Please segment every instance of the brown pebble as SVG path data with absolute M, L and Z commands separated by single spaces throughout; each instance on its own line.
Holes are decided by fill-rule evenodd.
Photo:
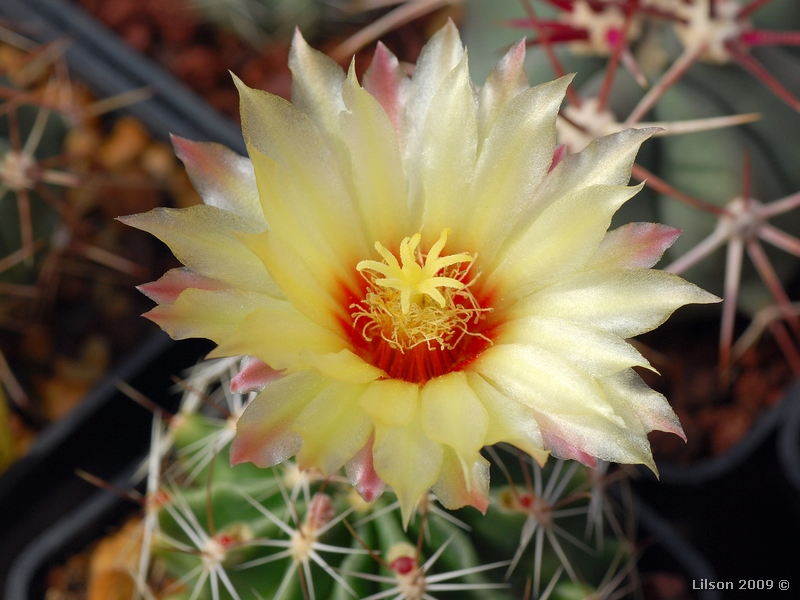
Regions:
M 148 174 L 161 181 L 168 181 L 177 168 L 177 162 L 174 152 L 171 147 L 163 143 L 157 142 L 153 142 L 146 147 L 141 156 L 141 165 Z
M 65 141 L 65 149 L 71 160 L 77 160 L 90 157 L 97 149 L 100 145 L 102 140 L 100 135 L 94 128 L 88 127 L 77 127 L 70 130 L 67 135 Z
M 110 135 L 102 145 L 99 152 L 99 162 L 107 169 L 118 169 L 131 162 L 141 153 L 150 141 L 150 136 L 142 124 L 132 117 L 122 117 L 116 122 Z
M 195 90 L 202 94 L 214 90 L 225 70 L 216 52 L 204 46 L 196 45 L 182 51 L 172 65 L 173 72 Z
M 684 600 L 690 598 L 687 582 L 681 577 L 672 573 L 664 572 L 657 572 L 655 573 L 649 573 L 643 577 L 643 587 L 645 591 L 645 597 L 649 600 Z
M 768 382 L 761 371 L 752 369 L 743 372 L 737 379 L 734 385 L 734 396 L 736 404 L 743 406 L 752 412 L 759 410 L 763 403 L 769 389 Z
M 75 380 L 69 377 L 58 376 L 45 379 L 34 380 L 34 388 L 42 403 L 42 409 L 47 419 L 51 421 L 59 420 L 76 407 L 91 389 L 91 384 L 84 381 Z
M 41 323 L 33 323 L 25 329 L 21 347 L 24 354 L 27 359 L 41 364 L 46 363 L 51 360 L 53 350 L 52 337 L 49 328 Z
M 206 94 L 206 100 L 217 110 L 225 114 L 233 115 L 237 115 L 239 111 L 239 97 L 237 92 L 232 86 L 229 88 L 218 88 L 213 90 Z
M 142 4 L 156 26 L 159 36 L 167 46 L 182 47 L 188 44 L 197 33 L 198 23 L 197 15 L 190 2 L 186 0 L 144 0 Z
M 700 416 L 700 421 L 704 423 L 710 435 L 711 453 L 716 456 L 722 454 L 741 440 L 749 431 L 753 421 L 753 412 L 739 406 L 724 406 L 707 409 Z
M 141 519 L 137 517 L 127 522 L 118 532 L 103 539 L 97 544 L 91 556 L 87 600 L 128 600 L 134 596 L 135 584 L 129 573 L 136 572 L 141 547 L 142 529 Z
M 104 2 L 97 11 L 97 15 L 100 20 L 112 29 L 118 30 L 136 18 L 144 15 L 139 0 L 115 0 L 112 2 Z
M 87 600 L 129 600 L 134 597 L 135 583 L 129 574 L 121 571 L 107 571 L 91 578 L 87 593 Z
M 153 39 L 154 35 L 152 25 L 148 22 L 142 19 L 138 19 L 124 25 L 120 31 L 120 36 L 133 48 L 142 53 L 147 53 L 150 49 L 153 43 Z

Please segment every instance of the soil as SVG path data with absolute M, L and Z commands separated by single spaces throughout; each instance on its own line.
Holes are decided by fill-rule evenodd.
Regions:
M 720 383 L 718 364 L 718 323 L 711 321 L 700 322 L 667 323 L 657 330 L 637 339 L 642 345 L 641 350 L 660 374 L 644 370 L 638 371 L 648 385 L 666 396 L 679 418 L 687 438 L 686 444 L 676 435 L 655 431 L 649 435 L 655 460 L 678 464 L 687 464 L 723 454 L 746 435 L 757 418 L 780 401 L 786 387 L 795 376 L 771 335 L 764 336 L 734 364 L 730 385 Z
M 239 38 L 231 29 L 205 20 L 197 8 L 198 3 L 186 0 L 77 0 L 81 6 L 118 34 L 134 48 L 153 59 L 194 90 L 216 109 L 235 120 L 239 120 L 238 95 L 229 73 L 234 73 L 251 87 L 261 89 L 288 99 L 291 93 L 291 74 L 287 66 L 291 27 L 283 27 L 284 33 L 257 49 Z M 414 63 L 427 38 L 450 17 L 458 18 L 458 12 L 452 8 L 437 11 L 386 34 L 380 38 L 402 61 Z M 314 25 L 303 31 L 310 44 L 323 51 L 331 50 L 381 13 L 374 10 L 353 19 L 329 6 Z M 375 47 L 372 43 L 356 55 L 356 65 L 359 75 L 367 68 Z
M 90 116 L 95 100 L 80 83 L 64 77 L 57 57 L 27 88 L 5 87 L 4 114 L 0 121 L 5 131 L 19 129 L 22 143 L 29 135 L 30 123 L 43 106 L 62 115 L 50 117 L 47 127 L 64 131 L 47 151 L 52 155 L 36 157 L 40 168 L 50 168 L 70 175 L 70 186 L 38 185 L 17 192 L 12 190 L 3 199 L 7 228 L 5 243 L 24 228 L 16 212 L 26 197 L 31 201 L 35 254 L 30 261 L 13 261 L 0 270 L 0 348 L 10 370 L 1 375 L 11 401 L 10 429 L 16 458 L 24 454 L 40 428 L 70 412 L 106 373 L 157 327 L 139 316 L 152 306 L 134 287 L 157 277 L 178 263 L 164 245 L 149 235 L 116 222 L 116 216 L 150 210 L 157 206 L 187 206 L 200 201 L 169 145 L 153 140 L 138 120 L 117 114 Z M 14 83 L 15 77 L 49 50 L 41 46 L 28 52 L 0 44 L 0 70 Z M 60 97 L 54 101 L 47 82 L 59 72 Z M 14 247 L 6 249 L 6 257 L 13 257 Z

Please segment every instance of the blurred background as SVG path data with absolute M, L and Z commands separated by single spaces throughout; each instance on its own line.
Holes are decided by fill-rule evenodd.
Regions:
M 663 482 L 633 472 L 635 488 L 698 554 L 685 560 L 699 561 L 721 580 L 788 578 L 796 556 L 779 551 L 782 543 L 794 548 L 800 528 L 798 512 L 800 401 L 791 383 L 800 371 L 798 260 L 800 253 L 800 52 L 800 10 L 793 0 L 80 0 L 4 0 L 0 6 L 0 465 L 0 579 L 7 574 L 25 545 L 82 504 L 95 488 L 74 474 L 80 468 L 110 482 L 148 448 L 150 412 L 133 401 L 176 407 L 173 377 L 209 351 L 203 343 L 172 344 L 142 315 L 152 304 L 134 289 L 179 264 L 156 239 L 115 222 L 115 217 L 163 206 L 184 207 L 201 202 L 169 145 L 168 134 L 219 142 L 244 153 L 238 126 L 238 99 L 229 71 L 249 85 L 290 99 L 289 45 L 295 28 L 315 47 L 346 67 L 354 55 L 359 76 L 367 69 L 379 38 L 410 72 L 427 38 L 451 18 L 460 27 L 474 81 L 480 83 L 514 41 L 528 40 L 526 66 L 532 85 L 572 71 L 578 73 L 559 120 L 559 140 L 567 152 L 577 152 L 594 138 L 640 123 L 658 123 L 666 134 L 645 144 L 633 175 L 649 186 L 617 215 L 615 225 L 632 221 L 662 222 L 685 231 L 660 265 L 725 298 L 724 305 L 681 310 L 664 328 L 638 339 L 637 346 L 661 374 L 642 373 L 650 385 L 667 395 L 686 429 L 688 443 L 664 434 L 651 437 Z M 47 600 L 85 597 L 85 588 L 69 579 L 89 563 L 85 556 L 69 567 L 65 557 L 47 579 Z M 695 590 L 685 573 L 649 586 L 648 598 L 714 597 Z M 133 386 L 120 392 L 119 379 Z

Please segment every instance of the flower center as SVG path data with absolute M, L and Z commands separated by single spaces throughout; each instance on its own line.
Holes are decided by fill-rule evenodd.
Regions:
M 365 297 L 361 302 L 351 305 L 353 324 L 373 354 L 371 362 L 386 371 L 391 377 L 419 383 L 448 372 L 469 353 L 466 349 L 475 347 L 475 341 L 482 349 L 492 342 L 478 328 L 485 315 L 490 309 L 480 305 L 470 289 L 476 278 L 470 275 L 474 257 L 468 254 L 441 255 L 450 230 L 446 228 L 425 256 L 419 249 L 420 233 L 402 240 L 399 250 L 400 261 L 378 241 L 374 246 L 385 261 L 363 260 L 355 266 L 367 282 Z

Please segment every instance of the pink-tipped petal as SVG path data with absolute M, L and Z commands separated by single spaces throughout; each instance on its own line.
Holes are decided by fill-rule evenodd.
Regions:
M 177 259 L 191 271 L 219 281 L 233 288 L 245 291 L 253 291 L 280 298 L 281 294 L 261 260 L 244 246 L 238 237 L 255 229 L 253 223 L 239 214 L 210 205 L 197 205 L 181 209 L 158 207 L 148 212 L 118 217 L 117 220 L 129 226 L 148 232 L 167 244 Z
M 489 474 L 490 466 L 488 461 L 478 454 L 472 466 L 469 482 L 465 477 L 464 466 L 451 448 L 445 447 L 441 471 L 438 479 L 432 490 L 441 504 L 450 511 L 466 506 L 473 506 L 483 514 L 485 514 L 489 504 Z
M 663 254 L 675 241 L 680 234 L 682 230 L 669 226 L 651 223 L 629 223 L 607 233 L 597 251 L 592 263 L 597 265 L 601 264 L 616 267 L 638 267 L 649 268 L 656 264 Z
M 524 38 L 513 46 L 491 71 L 487 77 L 486 84 L 481 88 L 479 98 L 479 110 L 478 114 L 480 140 L 486 136 L 499 115 L 511 99 L 529 88 L 529 84 L 527 74 L 524 69 L 524 62 L 526 51 Z
M 247 356 L 243 358 L 240 369 L 236 376 L 231 381 L 231 390 L 235 393 L 246 393 L 263 390 L 267 385 L 283 376 L 281 372 L 273 369 L 268 365 L 259 359 L 251 356 Z
M 607 397 L 617 407 L 627 406 L 632 410 L 646 432 L 657 430 L 677 435 L 686 442 L 687 438 L 677 417 L 664 396 L 650 388 L 633 369 L 626 369 L 610 377 L 603 378 L 599 382 Z
M 351 483 L 365 502 L 371 503 L 381 496 L 387 487 L 385 482 L 379 477 L 375 471 L 373 461 L 373 453 L 374 433 L 365 445 L 346 465 L 346 473 Z
M 237 434 L 230 448 L 231 465 L 252 461 L 258 467 L 265 468 L 279 463 L 296 454 L 302 446 L 302 439 L 292 428 L 293 423 L 305 407 L 325 386 L 324 379 L 312 373 L 300 372 L 283 378 L 270 385 L 254 400 L 247 407 L 237 423 Z
M 198 274 L 186 268 L 176 268 L 169 271 L 156 281 L 137 286 L 139 291 L 152 300 L 160 304 L 174 303 L 183 291 L 189 288 L 195 288 L 207 290 L 222 290 L 228 287 L 218 281 Z
M 172 136 L 172 141 L 177 156 L 184 164 L 194 187 L 202 197 L 205 204 L 232 212 L 242 217 L 251 225 L 254 232 L 263 231 L 267 226 L 261 206 L 252 163 L 248 159 L 219 144 L 207 142 L 196 142 L 176 136 Z
M 593 468 L 597 468 L 597 459 L 579 448 L 556 435 L 548 432 L 543 432 L 545 444 L 548 449 L 554 457 L 564 460 L 575 460 L 588 467 Z
M 408 84 L 408 79 L 394 54 L 382 43 L 378 41 L 372 62 L 363 77 L 363 86 L 381 105 L 388 116 L 396 132 L 401 133 L 403 126 L 403 111 L 405 96 L 405 89 Z

